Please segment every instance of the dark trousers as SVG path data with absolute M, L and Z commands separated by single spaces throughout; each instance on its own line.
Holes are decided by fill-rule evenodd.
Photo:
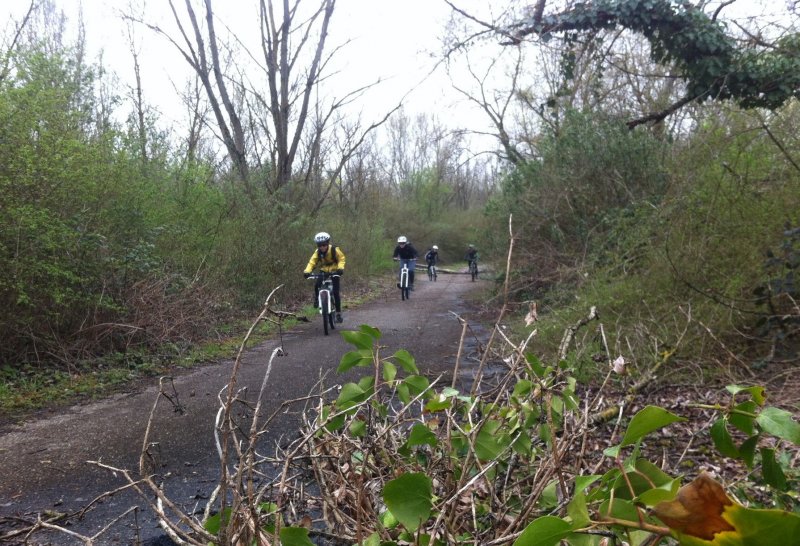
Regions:
M 332 277 L 332 290 L 335 307 L 336 312 L 341 312 L 340 289 L 340 277 Z M 315 286 L 315 293 L 314 302 L 316 303 L 318 299 L 319 292 L 322 285 L 322 278 L 317 278 Z

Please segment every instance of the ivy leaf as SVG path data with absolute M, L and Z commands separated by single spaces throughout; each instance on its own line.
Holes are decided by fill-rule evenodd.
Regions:
M 543 516 L 531 522 L 513 544 L 513 546 L 554 546 L 558 544 L 560 540 L 570 534 L 571 529 L 571 525 L 563 519 L 553 516 Z
M 746 387 L 738 385 L 729 385 L 725 388 L 732 394 L 735 395 L 741 392 L 748 392 L 751 396 L 754 402 L 755 402 L 760 406 L 764 404 L 766 399 L 765 391 L 764 387 L 758 386 Z
M 280 531 L 281 546 L 315 546 L 308 537 L 309 533 L 308 529 L 301 527 L 283 527 Z
M 641 410 L 631 419 L 620 446 L 625 446 L 635 443 L 643 437 L 652 432 L 675 422 L 687 420 L 662 408 L 655 406 L 647 406 Z
M 781 491 L 785 491 L 787 487 L 786 477 L 781 467 L 775 457 L 775 450 L 772 448 L 761 448 L 762 474 L 764 479 L 767 484 Z
M 500 421 L 488 420 L 481 428 L 475 440 L 475 454 L 480 460 L 487 461 L 492 460 L 498 457 L 510 443 L 510 439 L 507 434 L 500 432 L 502 424 Z
M 420 445 L 425 445 L 436 446 L 438 442 L 435 434 L 426 426 L 417 422 L 412 428 L 407 441 L 407 445 L 410 447 Z
M 410 532 L 416 531 L 419 526 L 430 517 L 432 506 L 432 486 L 430 478 L 420 473 L 408 473 L 388 482 L 383 490 L 383 498 L 389 510 L 403 525 Z
M 772 407 L 767 407 L 756 417 L 756 421 L 761 427 L 765 431 L 777 437 L 791 442 L 796 445 L 800 445 L 800 425 L 793 419 L 792 414 L 787 411 Z
M 719 418 L 712 426 L 710 430 L 710 434 L 717 450 L 724 456 L 737 459 L 741 457 L 740 451 L 735 445 L 731 436 L 727 429 L 727 420 L 724 418 Z

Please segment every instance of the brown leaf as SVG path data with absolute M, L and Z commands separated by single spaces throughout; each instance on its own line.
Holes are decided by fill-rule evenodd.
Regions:
M 713 540 L 715 534 L 724 531 L 734 530 L 734 527 L 721 517 L 725 506 L 732 505 L 733 501 L 727 496 L 722 486 L 713 479 L 706 473 L 701 473 L 697 478 L 680 489 L 675 500 L 667 502 L 662 502 L 655 506 L 654 511 L 659 518 L 671 528 L 686 534 L 706 540 Z
M 533 301 L 529 305 L 529 311 L 525 318 L 525 322 L 526 326 L 529 326 L 538 320 L 537 303 Z

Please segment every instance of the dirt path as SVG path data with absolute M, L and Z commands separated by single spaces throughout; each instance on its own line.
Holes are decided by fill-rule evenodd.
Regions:
M 125 485 L 123 478 L 86 462 L 100 461 L 119 468 L 136 469 L 146 422 L 157 393 L 156 385 L 141 392 L 123 394 L 95 403 L 73 407 L 51 417 L 28 422 L 0 435 L 0 537 L 6 534 L 14 525 L 45 511 L 75 513 L 101 494 Z M 173 500 L 189 509 L 204 500 L 215 485 L 219 470 L 212 434 L 218 392 L 228 382 L 232 361 L 207 366 L 175 379 L 176 393 L 186 411 L 182 414 L 162 402 L 155 417 L 152 439 L 157 445 L 159 472 L 164 478 L 164 486 Z M 365 323 L 382 330 L 386 354 L 403 347 L 411 352 L 423 374 L 433 376 L 452 373 L 461 327 L 451 311 L 469 318 L 464 296 L 484 283 L 472 283 L 466 275 L 441 275 L 435 284 L 419 275 L 410 301 L 401 302 L 397 293 L 345 313 L 345 321 L 340 328 L 349 329 Z M 274 360 L 265 415 L 271 414 L 281 401 L 306 396 L 322 372 L 330 372 L 326 384 L 351 379 L 333 374 L 342 354 L 352 348 L 337 335 L 324 337 L 318 319 L 283 336 L 286 355 Z M 135 522 L 132 514 L 121 520 L 95 544 L 133 544 L 138 537 L 145 541 L 161 535 L 141 498 L 126 491 L 101 499 L 83 519 L 71 523 L 71 529 L 90 535 L 133 506 L 143 507 Z M 257 393 L 269 356 L 278 345 L 276 341 L 262 344 L 248 351 L 237 383 Z M 273 443 L 297 428 L 298 416 L 291 412 L 280 416 L 265 441 Z M 29 544 L 75 544 L 79 541 L 62 534 L 38 534 Z M 469 353 L 464 364 L 469 369 Z

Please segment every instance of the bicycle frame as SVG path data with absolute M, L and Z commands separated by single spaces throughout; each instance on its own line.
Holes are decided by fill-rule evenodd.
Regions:
M 437 270 L 436 265 L 433 263 L 428 265 L 428 272 L 429 280 L 434 281 L 436 280 L 437 276 Z
M 318 296 L 318 304 L 321 314 L 325 312 L 332 313 L 334 308 L 333 299 L 333 286 L 332 277 L 324 278 L 323 279 Z M 323 309 L 323 302 L 327 302 L 327 309 Z M 327 293 L 327 297 L 322 295 L 323 291 Z
M 319 311 L 322 317 L 324 334 L 328 336 L 329 330 L 335 329 L 334 321 L 334 314 L 335 304 L 333 300 L 333 278 L 340 276 L 330 273 L 322 272 L 310 275 L 308 279 L 320 280 L 319 291 L 317 296 L 317 300 Z

